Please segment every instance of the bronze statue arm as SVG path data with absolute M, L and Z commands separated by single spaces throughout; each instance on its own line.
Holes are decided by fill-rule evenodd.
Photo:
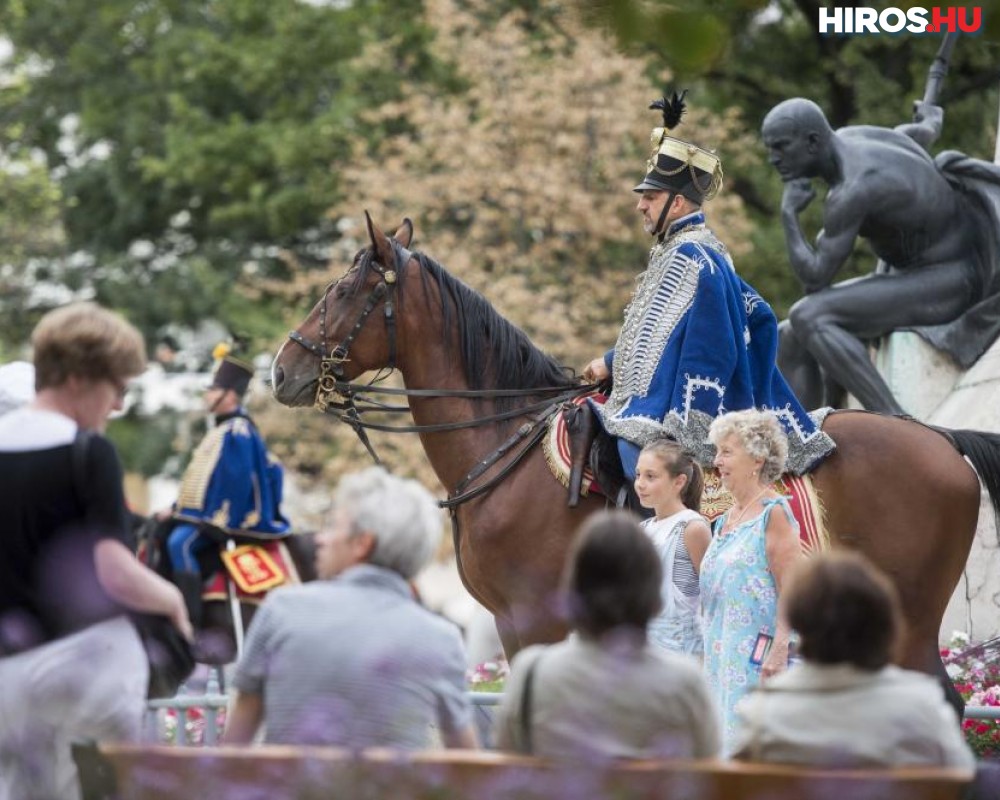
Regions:
M 926 150 L 939 138 L 943 125 L 943 109 L 939 106 L 920 100 L 914 102 L 914 122 L 898 125 L 895 130 L 909 136 Z
M 786 183 L 782 204 L 782 223 L 785 233 L 790 261 L 793 271 L 802 284 L 806 293 L 813 293 L 829 286 L 851 252 L 860 227 L 861 218 L 844 210 L 846 204 L 838 207 L 829 202 L 825 212 L 825 227 L 817 237 L 815 249 L 809 244 L 801 230 L 798 215 L 816 196 L 808 179 L 799 179 Z

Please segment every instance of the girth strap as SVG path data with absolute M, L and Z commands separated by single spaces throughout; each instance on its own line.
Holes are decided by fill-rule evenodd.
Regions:
M 544 435 L 547 422 L 563 408 L 561 403 L 551 404 L 547 409 L 519 427 L 517 431 L 488 456 L 477 464 L 456 486 L 447 499 L 439 502 L 440 507 L 452 509 L 465 502 L 486 493 L 507 477 L 541 439 Z M 472 490 L 463 491 L 469 484 L 483 474 L 503 457 L 517 444 L 523 441 L 524 445 L 504 468 L 488 481 Z

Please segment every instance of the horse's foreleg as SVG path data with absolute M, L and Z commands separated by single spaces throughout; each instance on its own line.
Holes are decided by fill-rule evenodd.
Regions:
M 497 613 L 494 617 L 495 626 L 506 658 L 510 661 L 521 648 L 520 641 L 518 637 L 516 629 L 511 619 Z
M 966 703 L 964 699 L 955 687 L 943 664 L 939 659 L 940 671 L 940 680 L 942 684 L 947 702 L 954 708 L 960 722 L 963 720 Z
M 907 650 L 900 662 L 901 666 L 923 672 L 937 679 L 941 685 L 948 703 L 955 709 L 960 722 L 964 716 L 965 701 L 956 689 L 941 660 L 939 647 L 936 638 L 930 634 L 920 636 L 919 640 L 910 639 L 907 646 Z
M 956 688 L 951 678 L 948 674 L 941 659 L 939 649 L 935 642 L 932 649 L 933 651 L 933 659 L 932 672 L 937 677 L 943 688 L 947 702 L 954 708 L 958 716 L 959 723 L 964 718 L 965 701 Z

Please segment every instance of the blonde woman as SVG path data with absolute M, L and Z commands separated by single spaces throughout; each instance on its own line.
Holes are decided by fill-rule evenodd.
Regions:
M 755 685 L 785 669 L 787 663 L 789 630 L 777 614 L 778 600 L 790 568 L 801 558 L 798 529 L 786 499 L 774 491 L 773 483 L 782 473 L 787 455 L 787 440 L 777 419 L 772 413 L 750 410 L 729 413 L 716 418 L 709 429 L 709 439 L 716 448 L 715 464 L 724 486 L 734 497 L 734 506 L 716 521 L 713 538 L 701 564 L 700 582 L 704 626 L 706 676 L 723 712 L 723 751 L 730 753 L 736 733 L 736 705 Z

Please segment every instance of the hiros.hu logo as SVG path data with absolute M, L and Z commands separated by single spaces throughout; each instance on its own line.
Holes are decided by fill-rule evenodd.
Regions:
M 820 8 L 818 16 L 818 30 L 820 34 L 857 34 L 900 33 L 925 34 L 957 32 L 972 34 L 982 31 L 982 7 L 948 7 L 936 6 L 931 8 L 916 7 L 905 9 L 892 7 L 881 10 L 868 7 L 844 7 Z

